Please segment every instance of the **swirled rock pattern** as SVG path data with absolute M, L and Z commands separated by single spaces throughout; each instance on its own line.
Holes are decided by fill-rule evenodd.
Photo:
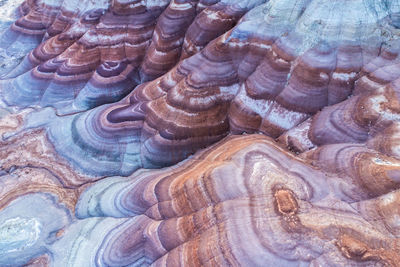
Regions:
M 92 174 L 128 174 L 140 167 L 159 167 L 179 162 L 199 149 L 204 148 L 230 134 L 253 133 L 263 133 L 272 137 L 278 137 L 313 116 L 325 107 L 341 103 L 355 92 L 362 93 L 396 79 L 396 68 L 398 45 L 398 31 L 396 22 L 399 6 L 395 0 L 386 6 L 370 0 L 367 5 L 362 1 L 332 1 L 323 5 L 318 1 L 270 1 L 252 8 L 234 28 L 211 42 L 198 53 L 181 61 L 166 74 L 150 82 L 140 84 L 121 101 L 64 119 L 50 127 L 50 138 L 60 154 L 74 162 L 77 167 Z M 383 80 L 377 80 L 381 75 Z
M 380 156 L 385 164 L 372 160 L 372 151 L 360 146 L 347 144 L 335 150 L 328 146 L 326 152 L 318 151 L 312 161 L 299 159 L 280 147 L 271 139 L 258 135 L 240 137 L 230 137 L 176 167 L 153 172 L 140 172 L 128 179 L 114 178 L 103 180 L 88 190 L 81 196 L 76 213 L 81 218 L 102 216 L 123 217 L 136 217 L 113 233 L 100 258 L 105 265 L 118 266 L 128 264 L 143 256 L 155 266 L 187 266 L 214 265 L 262 266 L 276 264 L 280 266 L 375 266 L 381 264 L 395 266 L 400 254 L 397 211 L 392 213 L 390 209 L 400 203 L 397 195 L 399 180 L 395 170 L 399 163 L 397 159 Z M 311 166 L 312 162 L 324 166 L 324 170 Z M 358 170 L 348 168 L 354 165 L 357 160 Z M 139 247 L 152 248 L 143 251 Z
M 22 15 L 2 37 L 1 45 L 11 50 L 23 46 L 25 50 L 33 49 L 17 67 L 4 76 L 0 86 L 5 103 L 23 106 L 36 105 L 57 107 L 60 113 L 69 113 L 89 109 L 102 104 L 117 101 L 127 94 L 138 84 L 162 75 L 176 64 L 182 54 L 183 58 L 195 54 L 210 41 L 232 27 L 244 13 L 257 3 L 246 3 L 227 1 L 221 3 L 202 1 L 117 1 L 49 1 L 25 1 L 19 10 Z
M 16 59 L 22 54 L 26 55 L 19 65 L 4 67 L 0 89 L 0 266 L 399 266 L 400 258 L 400 31 L 400 2 L 369 0 L 264 0 L 208 0 L 138 1 L 130 0 L 96 1 L 26 0 L 14 14 L 19 19 L 0 35 L 0 60 L 3 52 Z
M 46 246 L 46 250 L 37 250 L 43 236 L 48 238 L 43 226 L 50 227 L 48 219 L 43 215 L 25 214 L 23 222 L 18 221 L 10 210 L 26 210 L 19 203 L 25 200 L 38 205 L 51 205 L 37 202 L 47 195 L 29 194 L 14 201 L 0 213 L 8 234 L 20 227 L 32 231 L 20 238 L 29 248 L 20 252 L 6 251 L 7 258 L 0 258 L 4 262 L 37 261 L 48 261 L 55 266 L 124 266 L 128 265 L 155 266 L 262 266 L 273 264 L 280 266 L 397 266 L 400 253 L 400 232 L 398 222 L 399 159 L 386 155 L 379 151 L 357 144 L 324 145 L 299 156 L 283 148 L 271 138 L 260 135 L 227 137 L 222 141 L 178 165 L 160 170 L 142 170 L 128 177 L 114 177 L 106 178 L 89 187 L 80 195 L 72 221 L 67 221 L 62 225 L 54 224 L 58 232 L 57 237 Z M 21 248 L 18 242 L 12 245 Z

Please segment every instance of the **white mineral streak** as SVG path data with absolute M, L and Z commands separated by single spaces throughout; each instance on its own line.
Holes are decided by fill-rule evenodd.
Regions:
M 26 249 L 33 245 L 38 239 L 41 231 L 41 224 L 37 220 L 33 218 L 29 219 L 29 218 L 16 217 L 7 220 L 0 225 L 0 251 L 7 253 Z
M 357 73 L 355 72 L 347 73 L 333 72 L 332 74 L 332 78 L 335 79 L 345 81 L 347 81 L 351 79 L 355 78 Z
M 24 264 L 29 259 L 35 256 L 45 253 L 46 246 L 50 245 L 56 241 L 55 233 L 71 223 L 69 211 L 57 203 L 54 198 L 44 194 L 30 194 L 25 196 L 18 198 L 10 203 L 5 209 L 0 210 L 0 266 L 19 266 Z
M 149 0 L 145 1 L 142 2 L 144 2 L 146 7 L 148 8 L 157 7 L 164 7 L 169 4 L 170 1 L 168 0 Z
M 2 1 L 0 0 L 0 36 L 11 24 L 13 22 L 18 18 L 17 14 L 18 14 L 17 10 L 19 6 L 24 0 L 16 0 Z M 10 69 L 16 66 L 22 59 L 25 54 L 23 51 L 15 51 L 12 53 L 7 53 L 4 47 L 0 47 L 0 78 L 5 68 Z
M 190 3 L 176 3 L 176 1 L 172 1 L 169 6 L 171 9 L 178 10 L 183 11 L 181 10 L 186 10 L 192 8 L 192 4 Z
M 0 1 L 0 22 L 1 24 L 5 22 L 12 22 L 16 20 L 17 18 L 15 10 L 16 12 L 16 10 L 23 1 L 24 0 L 12 0 L 10 1 Z M 2 27 L 0 24 L 0 32 Z
M 81 14 L 82 14 L 87 11 L 94 9 L 106 9 L 110 6 L 111 2 L 111 0 L 98 0 L 94 1 L 94 0 L 90 1 L 72 0 L 67 0 L 69 1 L 64 1 L 62 5 L 63 9 Z

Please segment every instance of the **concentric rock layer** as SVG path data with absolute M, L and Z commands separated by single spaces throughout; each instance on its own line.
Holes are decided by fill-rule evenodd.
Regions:
M 250 0 L 96 1 L 26 0 L 13 15 L 20 18 L 7 30 L 0 33 L 0 60 L 5 54 L 11 58 L 27 55 L 16 67 L 9 66 L 0 70 L 0 231 L 0 266 L 364 266 L 399 266 L 400 258 L 400 70 L 400 2 L 369 0 Z
M 399 228 L 395 220 L 399 199 L 396 195 L 399 187 L 398 170 L 399 160 L 385 156 L 379 152 L 354 144 L 328 145 L 314 151 L 304 160 L 279 147 L 272 139 L 259 135 L 229 137 L 178 166 L 157 171 L 140 172 L 128 178 L 111 178 L 103 180 L 87 190 L 79 200 L 76 213 L 79 218 L 98 217 L 133 217 L 111 232 L 99 248 L 97 259 L 102 265 L 119 266 L 144 261 L 155 266 L 262 266 L 274 264 L 281 266 L 316 265 L 335 266 L 396 266 L 400 253 Z M 385 164 L 378 162 L 379 157 Z M 312 167 L 318 164 L 321 168 Z
M 381 90 L 388 83 L 396 80 L 397 55 L 399 47 L 398 32 L 396 21 L 399 7 L 394 1 L 385 6 L 371 0 L 366 7 L 363 1 L 330 1 L 323 10 L 319 1 L 268 1 L 255 7 L 244 16 L 234 28 L 212 41 L 198 53 L 181 61 L 167 73 L 152 81 L 141 84 L 122 100 L 114 104 L 102 106 L 56 123 L 56 127 L 50 126 L 50 138 L 60 154 L 76 163 L 77 167 L 92 174 L 127 174 L 140 167 L 150 168 L 170 165 L 179 162 L 200 149 L 204 148 L 230 134 L 262 133 L 276 138 L 302 123 L 328 106 L 321 114 L 347 103 L 353 104 L 359 96 L 345 100 L 353 94 L 362 95 L 368 91 Z M 329 142 L 349 141 L 339 134 L 332 132 Z M 397 101 L 396 93 L 390 93 L 392 101 Z M 195 19 L 199 19 L 210 10 L 206 9 Z M 315 131 L 329 129 L 318 126 Z M 397 85 L 393 83 L 394 92 Z
M 19 10 L 22 15 L 1 38 L 1 45 L 9 50 L 20 48 L 27 51 L 34 48 L 17 67 L 4 76 L 0 86 L 7 104 L 23 106 L 35 105 L 56 107 L 60 113 L 69 113 L 89 109 L 102 104 L 117 101 L 127 94 L 138 84 L 155 78 L 165 73 L 178 62 L 180 57 L 184 58 L 196 53 L 210 41 L 232 27 L 245 12 L 255 4 L 232 3 L 215 1 L 211 3 L 203 1 L 122 1 L 57 1 L 25 1 Z

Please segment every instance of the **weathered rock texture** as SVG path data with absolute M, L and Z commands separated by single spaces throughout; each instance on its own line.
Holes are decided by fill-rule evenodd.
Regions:
M 88 1 L 27 0 L 18 11 L 20 17 L 0 38 L 0 47 L 10 54 L 18 51 L 27 55 L 19 65 L 3 75 L 0 84 L 0 135 L 0 266 L 261 266 L 399 266 L 400 258 L 400 31 L 400 1 L 359 0 L 180 1 Z
M 127 179 L 111 178 L 99 182 L 80 197 L 76 214 L 79 218 L 96 217 L 135 217 L 113 232 L 102 245 L 98 259 L 103 265 L 118 266 L 126 265 L 143 258 L 155 266 L 262 266 L 275 264 L 279 266 L 364 266 L 397 265 L 400 253 L 399 226 L 397 222 L 399 198 L 397 197 L 399 181 L 396 171 L 399 161 L 362 147 L 348 144 L 334 151 L 328 146 L 322 148 L 330 151 L 315 150 L 313 159 L 302 159 L 281 148 L 271 139 L 259 134 L 240 137 L 230 137 L 176 167 L 155 171 L 139 172 Z M 375 161 L 379 156 L 385 164 Z M 339 155 L 341 161 L 335 162 Z M 325 166 L 320 168 L 311 165 Z
M 179 60 L 191 56 L 200 50 L 210 41 L 231 28 L 246 11 L 260 1 L 253 3 L 228 3 L 223 3 L 204 1 L 119 1 L 58 1 L 43 0 L 41 1 L 25 1 L 20 8 L 21 18 L 14 23 L 10 29 L 3 34 L 0 44 L 10 50 L 20 47 L 26 50 L 33 49 L 17 67 L 4 76 L 1 85 L 5 101 L 9 104 L 51 106 L 57 107 L 61 113 L 74 112 L 91 108 L 101 104 L 117 101 L 131 91 L 137 84 L 156 78 L 171 69 Z
M 271 138 L 260 135 L 247 135 L 228 138 L 176 166 L 158 170 L 142 170 L 128 177 L 116 177 L 106 178 L 87 188 L 78 200 L 75 212 L 76 218 L 60 229 L 57 238 L 48 245 L 46 253 L 54 266 L 122 266 L 133 265 L 178 266 L 264 266 L 273 264 L 281 266 L 398 266 L 400 251 L 400 229 L 398 223 L 399 160 L 356 144 L 327 145 L 302 155 L 300 157 L 281 147 Z M 10 208 L 21 210 L 31 209 L 31 204 L 26 207 L 16 207 L 24 198 L 34 203 L 47 195 L 30 194 L 11 203 Z M 67 196 L 71 196 L 69 201 L 76 202 L 72 194 L 63 189 L 65 193 L 58 198 L 68 207 Z M 52 183 L 48 182 L 40 190 L 57 195 L 59 191 L 51 192 Z M 33 257 L 33 245 L 23 252 Z M 7 220 L 9 212 L 6 207 L 2 212 Z M 45 219 L 45 215 L 36 215 L 39 221 Z M 5 227 L 12 223 L 9 218 Z M 46 233 L 40 230 L 38 236 Z
M 140 167 L 157 167 L 169 165 L 180 161 L 196 151 L 218 141 L 229 134 L 262 133 L 275 138 L 305 121 L 325 107 L 341 103 L 355 92 L 359 95 L 383 87 L 385 83 L 396 80 L 397 52 L 399 48 L 397 21 L 399 5 L 394 1 L 387 5 L 372 1 L 365 5 L 364 1 L 305 1 L 301 2 L 285 1 L 271 1 L 254 8 L 244 16 L 234 28 L 212 41 L 198 53 L 181 61 L 166 74 L 150 82 L 140 84 L 121 101 L 69 117 L 50 127 L 50 137 L 59 153 L 74 162 L 77 167 L 92 174 L 128 174 Z M 342 136 L 331 133 L 340 141 Z M 381 75 L 382 82 L 377 81 Z M 356 83 L 359 89 L 354 90 Z

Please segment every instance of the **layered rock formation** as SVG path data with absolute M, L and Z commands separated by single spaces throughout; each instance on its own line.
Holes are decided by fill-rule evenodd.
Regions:
M 57 224 L 57 237 L 48 242 L 46 249 L 36 253 L 35 248 L 42 242 L 39 237 L 47 235 L 44 229 L 50 226 L 44 215 L 34 217 L 43 227 L 36 231 L 36 237 L 22 253 L 39 259 L 48 258 L 53 266 L 233 266 L 262 266 L 274 264 L 280 266 L 398 266 L 400 250 L 398 211 L 399 160 L 356 144 L 326 145 L 305 154 L 298 156 L 281 147 L 273 139 L 260 135 L 247 135 L 228 138 L 176 166 L 157 170 L 141 170 L 129 177 L 116 177 L 106 178 L 87 188 L 77 202 L 74 219 L 62 227 Z M 35 203 L 44 197 L 36 194 L 25 196 L 13 202 L 9 208 L 25 211 L 26 207 L 16 207 L 23 199 Z M 3 209 L 1 219 L 10 231 L 16 231 L 9 210 Z M 6 251 L 7 261 L 18 262 L 13 257 L 20 253 Z M 30 219 L 25 224 L 25 229 L 34 222 Z M 14 244 L 19 250 L 22 245 Z M 24 218 L 32 216 L 29 212 Z
M 264 266 L 274 264 L 278 266 L 378 266 L 383 265 L 396 266 L 400 254 L 399 231 L 397 220 L 398 190 L 399 181 L 397 172 L 399 160 L 380 155 L 384 164 L 373 160 L 365 148 L 348 144 L 344 149 L 333 150 L 328 146 L 322 148 L 330 151 L 313 151 L 313 160 L 304 160 L 279 147 L 272 139 L 258 135 L 230 137 L 176 167 L 150 172 L 139 172 L 128 179 L 112 178 L 103 180 L 85 192 L 79 200 L 76 213 L 80 218 L 95 217 L 135 217 L 113 232 L 102 245 L 98 259 L 103 265 L 116 266 L 128 265 L 142 258 L 156 266 Z M 321 168 L 311 167 L 319 164 Z
M 261 133 L 274 137 L 278 137 L 306 120 L 324 108 L 345 101 L 353 92 L 356 81 L 359 86 L 358 93 L 363 94 L 362 83 L 369 83 L 364 77 L 380 74 L 380 63 L 385 69 L 392 67 L 391 73 L 395 73 L 398 47 L 398 31 L 396 21 L 399 7 L 396 2 L 384 5 L 371 0 L 366 7 L 363 1 L 334 1 L 326 4 L 328 9 L 318 1 L 304 1 L 300 3 L 289 1 L 270 1 L 254 8 L 244 16 L 234 28 L 211 42 L 197 54 L 179 62 L 174 68 L 161 77 L 138 86 L 124 99 L 112 105 L 100 107 L 61 121 L 50 127 L 50 138 L 60 154 L 76 163 L 77 167 L 92 174 L 128 174 L 140 167 L 157 167 L 169 165 L 180 161 L 196 151 L 218 141 L 229 134 Z M 394 80 L 396 75 L 387 75 L 384 81 Z
M 1 47 L 8 53 L 28 53 L 24 60 L 4 76 L 0 83 L 0 136 L 0 266 L 370 266 L 399 266 L 400 258 L 399 193 L 400 185 L 400 55 L 400 1 L 353 0 L 187 1 L 71 1 L 29 0 L 24 2 L 17 13 L 20 17 L 0 38 Z
M 11 50 L 17 47 L 27 51 L 34 48 L 17 67 L 4 76 L 0 85 L 4 100 L 9 104 L 23 106 L 36 105 L 57 107 L 60 113 L 69 113 L 89 109 L 102 104 L 117 101 L 128 93 L 138 84 L 155 78 L 165 73 L 178 62 L 180 57 L 185 58 L 196 53 L 210 41 L 232 27 L 241 16 L 259 1 L 253 3 L 208 1 L 124 1 L 42 1 L 25 1 L 20 8 L 21 16 L 1 38 L 1 46 Z

